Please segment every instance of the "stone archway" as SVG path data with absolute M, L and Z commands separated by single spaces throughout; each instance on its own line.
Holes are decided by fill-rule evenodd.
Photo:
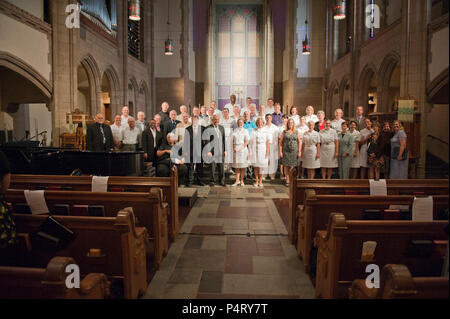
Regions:
M 107 68 L 104 72 L 103 77 L 106 77 L 109 83 L 110 87 L 110 92 L 109 90 L 110 96 L 110 108 L 111 118 L 107 120 L 113 120 L 115 114 L 120 114 L 121 110 L 121 108 L 119 104 L 119 95 L 120 85 L 119 78 L 113 66 L 109 65 Z
M 377 109 L 378 95 L 377 91 L 378 91 L 377 71 L 375 65 L 371 64 L 366 65 L 363 69 L 360 74 L 359 80 L 358 95 L 358 105 L 363 106 L 365 114 L 371 113 Z M 374 104 L 370 104 L 369 108 L 369 95 L 373 100 Z
M 393 109 L 393 104 L 395 100 L 399 96 L 400 92 L 400 63 L 401 59 L 399 54 L 395 52 L 390 52 L 384 59 L 380 67 L 378 74 L 378 80 L 380 91 L 379 89 L 380 94 L 378 96 L 378 112 L 391 112 Z
M 340 104 L 341 108 L 344 112 L 344 118 L 349 118 L 353 117 L 353 110 L 350 110 L 350 97 L 351 99 L 350 82 L 349 77 L 347 74 L 341 81 L 339 89 L 340 95 Z
M 329 89 L 329 99 L 328 107 L 326 111 L 326 118 L 334 119 L 334 110 L 340 107 L 340 103 L 339 86 L 338 82 L 335 79 L 330 86 Z
M 128 93 L 127 97 L 128 105 L 130 113 L 129 112 L 130 116 L 136 117 L 137 113 L 137 109 L 138 105 L 137 106 L 139 95 L 139 87 L 135 77 L 133 76 L 129 78 L 128 87 Z
M 84 78 L 78 80 L 78 88 L 81 84 L 81 88 L 86 91 L 87 89 L 89 92 L 89 99 L 86 100 L 87 106 L 85 111 L 93 116 L 101 111 L 101 105 L 100 107 L 101 97 L 101 78 L 99 69 L 94 59 L 91 55 L 87 55 L 86 57 L 82 59 L 78 67 L 78 76 L 82 75 L 83 69 L 86 74 L 85 75 L 87 79 L 88 85 L 86 89 L 86 83 L 83 83 Z

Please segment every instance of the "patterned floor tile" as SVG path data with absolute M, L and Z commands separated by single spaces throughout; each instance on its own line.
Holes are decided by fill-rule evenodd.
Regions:
M 198 291 L 200 293 L 221 293 L 223 272 L 215 271 L 203 271 Z

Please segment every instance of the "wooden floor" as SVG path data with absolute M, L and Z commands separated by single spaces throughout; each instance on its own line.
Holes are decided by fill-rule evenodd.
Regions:
M 145 298 L 175 298 L 179 299 L 214 298 L 247 298 L 251 299 L 272 298 L 314 298 L 314 288 L 308 276 L 304 273 L 302 264 L 296 254 L 296 250 L 288 241 L 285 221 L 288 207 L 287 187 L 266 183 L 265 188 L 243 187 L 198 187 L 198 199 L 191 210 L 180 207 L 181 215 L 189 212 L 180 229 L 180 233 L 150 284 Z

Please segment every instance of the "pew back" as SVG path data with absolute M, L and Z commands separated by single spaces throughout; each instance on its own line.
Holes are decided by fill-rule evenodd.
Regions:
M 163 201 L 169 203 L 170 213 L 168 217 L 169 233 L 170 240 L 174 242 L 179 229 L 178 202 L 178 175 L 176 165 L 171 170 L 171 175 L 169 178 L 165 177 L 148 177 L 110 176 L 108 179 L 108 191 L 120 189 L 126 192 L 136 192 L 147 193 L 153 188 L 160 188 L 163 192 Z M 77 176 L 55 175 L 32 175 L 12 174 L 10 189 L 28 189 L 32 190 L 39 189 L 51 189 L 58 188 L 71 191 L 91 191 L 92 187 L 92 176 Z
M 154 247 L 154 267 L 157 269 L 163 257 L 168 251 L 167 223 L 168 205 L 162 202 L 162 195 L 160 189 L 153 188 L 149 193 L 134 193 L 130 192 L 118 193 L 99 193 L 79 191 L 44 191 L 45 200 L 50 211 L 54 210 L 55 205 L 61 204 L 76 205 L 99 205 L 104 206 L 105 217 L 116 217 L 117 212 L 127 207 L 132 207 L 138 225 L 146 228 L 150 239 Z M 26 203 L 23 190 L 9 189 L 6 194 L 5 198 L 8 202 L 17 203 Z
M 71 264 L 77 264 L 73 258 L 67 257 L 55 257 L 51 259 L 46 268 L 0 266 L 0 298 L 3 299 L 97 299 L 103 299 L 109 296 L 109 291 L 110 283 L 107 278 L 103 273 L 90 273 L 80 281 L 80 288 L 68 288 L 66 285 L 66 279 L 69 274 L 66 270 L 66 267 Z
M 67 227 L 75 233 L 75 237 L 65 248 L 54 251 L 33 249 L 29 252 L 18 251 L 15 258 L 22 266 L 45 267 L 54 256 L 71 257 L 76 260 L 82 274 L 87 274 L 93 272 L 101 272 L 106 274 L 110 280 L 123 280 L 125 298 L 136 298 L 144 293 L 147 287 L 146 251 L 148 244 L 148 234 L 145 228 L 135 226 L 135 217 L 131 211 L 120 211 L 115 218 L 109 217 L 53 216 L 55 220 Z M 36 232 L 40 226 L 48 217 L 44 215 L 33 215 L 13 214 L 18 232 L 31 234 Z M 100 256 L 91 256 L 90 249 L 100 249 Z
M 340 210 L 347 220 L 363 220 L 365 210 L 382 210 L 386 209 L 391 205 L 412 205 L 415 196 L 401 195 L 375 196 L 368 196 L 362 195 L 358 196 L 348 195 L 318 195 L 312 190 L 305 191 L 305 198 L 304 205 L 299 205 L 297 213 L 298 219 L 298 237 L 297 247 L 298 255 L 301 256 L 306 271 L 310 271 L 310 256 L 313 239 L 316 231 L 326 229 L 330 214 L 338 209 Z M 435 195 L 433 199 L 434 210 L 433 211 L 435 220 L 441 210 L 448 207 L 448 195 Z
M 317 195 L 344 195 L 348 192 L 355 192 L 359 195 L 370 195 L 370 187 L 369 180 L 321 180 L 317 179 L 311 180 L 291 178 L 290 195 L 290 214 L 288 220 L 288 234 L 289 238 L 293 244 L 297 243 L 297 226 L 296 210 L 298 205 L 304 205 L 305 193 L 307 189 L 315 190 Z M 449 179 L 411 179 L 409 180 L 386 180 L 388 195 L 412 195 L 419 193 L 430 195 L 449 195 Z M 291 169 L 291 176 L 297 176 L 297 169 Z
M 419 222 L 407 221 L 364 221 L 346 220 L 345 215 L 334 213 L 329 216 L 330 221 L 326 231 L 317 231 L 315 238 L 315 245 L 318 249 L 316 287 L 316 296 L 326 298 L 347 298 L 350 286 L 353 280 L 367 277 L 366 268 L 368 264 L 374 264 L 381 268 L 390 263 L 406 265 L 414 276 L 426 276 L 442 269 L 443 257 L 434 255 L 420 257 L 408 253 L 412 240 L 438 240 L 448 238 L 444 228 L 448 226 L 448 221 Z M 365 241 L 377 241 L 374 260 L 366 261 L 362 259 L 362 248 Z

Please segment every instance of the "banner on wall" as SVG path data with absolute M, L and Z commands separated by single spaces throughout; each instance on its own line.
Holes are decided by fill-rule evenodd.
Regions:
M 415 100 L 399 100 L 398 103 L 398 120 L 402 122 L 408 122 L 412 123 L 414 120 L 414 110 Z

